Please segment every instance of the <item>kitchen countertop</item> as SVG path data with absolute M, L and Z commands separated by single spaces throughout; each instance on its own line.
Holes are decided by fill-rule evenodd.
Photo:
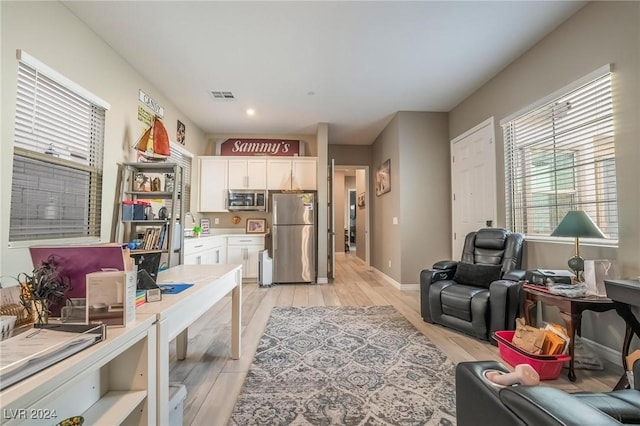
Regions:
M 264 237 L 268 234 L 247 234 L 244 228 L 210 228 L 210 234 L 206 235 L 200 235 L 200 237 L 189 237 L 185 236 L 184 239 L 186 240 L 190 240 L 199 238 L 200 239 L 214 237 L 224 237 L 232 235 L 237 235 L 260 236 Z

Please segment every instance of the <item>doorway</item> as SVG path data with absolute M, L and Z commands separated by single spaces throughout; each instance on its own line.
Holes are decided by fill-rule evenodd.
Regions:
M 369 171 L 367 166 L 348 166 L 342 165 L 334 167 L 331 182 L 333 190 L 333 200 L 332 204 L 333 214 L 333 235 L 335 235 L 335 244 L 332 250 L 333 255 L 356 256 L 364 261 L 367 267 L 370 267 L 369 226 L 368 197 L 369 189 Z
M 344 210 L 347 215 L 345 218 L 345 224 L 347 224 L 345 227 L 345 252 L 350 253 L 355 253 L 356 249 L 356 217 L 357 213 L 356 206 L 356 189 L 348 189 L 348 208 Z

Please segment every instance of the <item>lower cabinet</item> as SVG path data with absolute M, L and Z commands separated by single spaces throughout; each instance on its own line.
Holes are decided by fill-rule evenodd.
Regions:
M 258 279 L 258 252 L 264 249 L 264 236 L 231 236 L 227 237 L 227 263 L 232 264 L 242 264 L 243 268 L 243 279 Z
M 184 249 L 184 264 L 223 264 L 227 263 L 226 258 L 226 244 L 225 239 L 226 237 L 215 236 L 213 237 L 205 237 L 189 239 L 185 240 Z

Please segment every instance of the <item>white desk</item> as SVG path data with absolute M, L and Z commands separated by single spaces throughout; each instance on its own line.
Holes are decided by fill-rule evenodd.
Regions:
M 232 358 L 239 359 L 241 350 L 241 309 L 242 265 L 181 265 L 159 273 L 158 284 L 170 282 L 195 284 L 193 286 L 177 294 L 162 294 L 162 301 L 147 303 L 137 308 L 137 314 L 154 314 L 157 318 L 157 405 L 157 424 L 164 425 L 169 424 L 169 343 L 176 338 L 178 359 L 185 359 L 188 336 L 188 326 L 194 322 L 227 294 L 232 292 L 231 353 Z
M 81 415 L 85 417 L 85 424 L 92 425 L 133 424 L 150 425 L 160 424 L 156 421 L 156 338 L 157 334 L 154 323 L 156 319 L 153 315 L 138 314 L 135 323 L 127 327 L 116 327 L 108 328 L 105 340 L 79 352 L 15 384 L 0 392 L 1 409 L 0 424 L 15 425 L 52 425 L 72 416 Z

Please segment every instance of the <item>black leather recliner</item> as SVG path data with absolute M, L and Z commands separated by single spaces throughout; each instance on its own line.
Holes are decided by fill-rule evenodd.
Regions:
M 499 228 L 486 228 L 466 235 L 461 261 L 439 261 L 432 268 L 423 270 L 420 275 L 421 301 L 421 313 L 424 321 L 443 325 L 471 335 L 483 340 L 489 340 L 494 331 L 515 329 L 515 320 L 519 313 L 519 281 L 524 278 L 524 271 L 520 270 L 523 252 L 524 235 Z
M 640 361 L 636 361 L 633 367 L 635 380 L 635 388 L 602 393 L 592 392 L 568 393 L 560 389 L 543 385 L 531 386 L 514 386 L 500 387 L 489 382 L 484 376 L 485 370 L 509 371 L 500 363 L 493 361 L 460 362 L 456 367 L 456 400 L 457 426 L 491 425 L 496 426 L 542 425 L 549 426 L 600 426 L 630 424 L 640 424 Z

